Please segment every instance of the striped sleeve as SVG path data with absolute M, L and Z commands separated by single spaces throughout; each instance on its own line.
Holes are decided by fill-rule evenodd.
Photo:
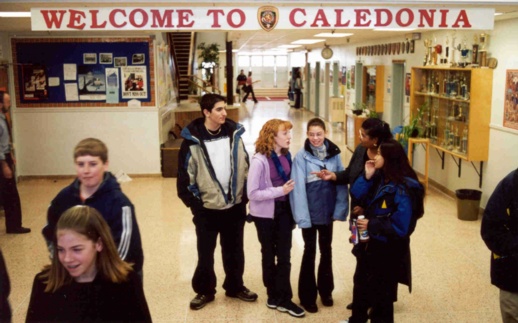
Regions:
M 130 247 L 130 242 L 132 234 L 132 211 L 130 206 L 123 206 L 122 209 L 122 230 L 121 237 L 118 248 L 118 253 L 123 261 L 127 257 L 128 251 Z

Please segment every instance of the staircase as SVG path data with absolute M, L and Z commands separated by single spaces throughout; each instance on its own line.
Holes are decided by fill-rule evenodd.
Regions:
M 193 52 L 192 48 L 194 41 L 194 32 L 175 32 L 167 34 L 171 45 L 171 55 L 176 58 L 177 65 L 176 68 L 179 75 L 179 100 L 188 100 L 189 88 L 188 75 L 192 74 L 192 68 L 191 68 Z

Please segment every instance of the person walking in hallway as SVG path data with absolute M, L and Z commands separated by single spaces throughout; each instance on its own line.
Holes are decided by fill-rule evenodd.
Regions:
M 246 101 L 250 93 L 252 94 L 252 96 L 254 103 L 258 103 L 258 101 L 255 96 L 255 94 L 253 88 L 253 83 L 254 83 L 252 79 L 252 74 L 251 70 L 248 74 L 248 77 L 246 83 L 246 94 L 243 99 L 243 102 L 247 102 Z
M 239 101 L 240 103 L 243 99 L 244 93 L 245 92 L 244 89 L 246 85 L 247 77 L 245 74 L 243 69 L 241 69 L 240 73 L 237 77 L 237 88 L 239 95 Z
M 488 201 L 482 218 L 481 235 L 486 245 L 491 251 L 491 283 L 500 289 L 500 307 L 503 323 L 518 323 L 518 198 L 518 169 L 508 174 L 497 186 Z
M 194 120 L 180 132 L 184 140 L 179 151 L 177 189 L 178 195 L 185 205 L 191 209 L 196 230 L 198 261 L 192 280 L 192 286 L 197 295 L 190 303 L 190 309 L 199 310 L 215 299 L 217 281 L 214 269 L 214 255 L 218 234 L 220 239 L 224 270 L 226 276 L 223 285 L 227 296 L 250 302 L 257 300 L 257 294 L 247 289 L 243 284 L 244 260 L 243 240 L 247 198 L 246 191 L 246 179 L 248 174 L 249 160 L 242 138 L 245 129 L 242 125 L 226 118 L 227 114 L 225 98 L 216 94 L 207 94 L 202 97 L 200 104 L 203 117 Z
M 0 117 L 0 186 L 1 199 L 4 207 L 6 222 L 6 232 L 9 234 L 22 234 L 32 232 L 29 228 L 22 227 L 22 213 L 21 204 L 16 182 L 15 173 L 15 160 L 11 149 L 12 143 L 12 130 L 8 117 L 9 110 L 11 105 L 10 94 L 0 91 L 0 106 L 1 110 Z
M 302 91 L 301 91 L 303 88 L 301 74 L 301 70 L 297 71 L 295 77 L 293 81 L 293 89 L 295 93 L 295 109 L 299 109 L 301 108 L 302 100 Z

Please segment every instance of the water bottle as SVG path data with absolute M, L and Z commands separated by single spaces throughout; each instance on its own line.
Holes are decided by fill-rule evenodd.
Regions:
M 359 230 L 359 238 L 360 242 L 365 243 L 363 242 L 368 242 L 370 237 L 369 236 L 368 230 Z M 359 217 L 358 215 L 358 220 L 365 219 L 365 217 L 364 215 L 360 215 Z
M 351 235 L 350 242 L 355 245 L 359 243 L 357 226 L 356 219 L 352 219 L 351 228 Z

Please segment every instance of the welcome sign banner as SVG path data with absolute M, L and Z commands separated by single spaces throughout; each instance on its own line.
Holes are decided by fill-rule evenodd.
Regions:
M 276 29 L 352 29 L 393 28 L 491 30 L 494 25 L 494 8 L 442 8 L 378 7 L 350 7 L 346 6 L 328 7 L 278 7 L 269 5 L 258 7 L 177 7 L 72 8 L 31 8 L 31 22 L 33 31 L 55 31 L 156 30 L 263 30 L 270 31 Z

